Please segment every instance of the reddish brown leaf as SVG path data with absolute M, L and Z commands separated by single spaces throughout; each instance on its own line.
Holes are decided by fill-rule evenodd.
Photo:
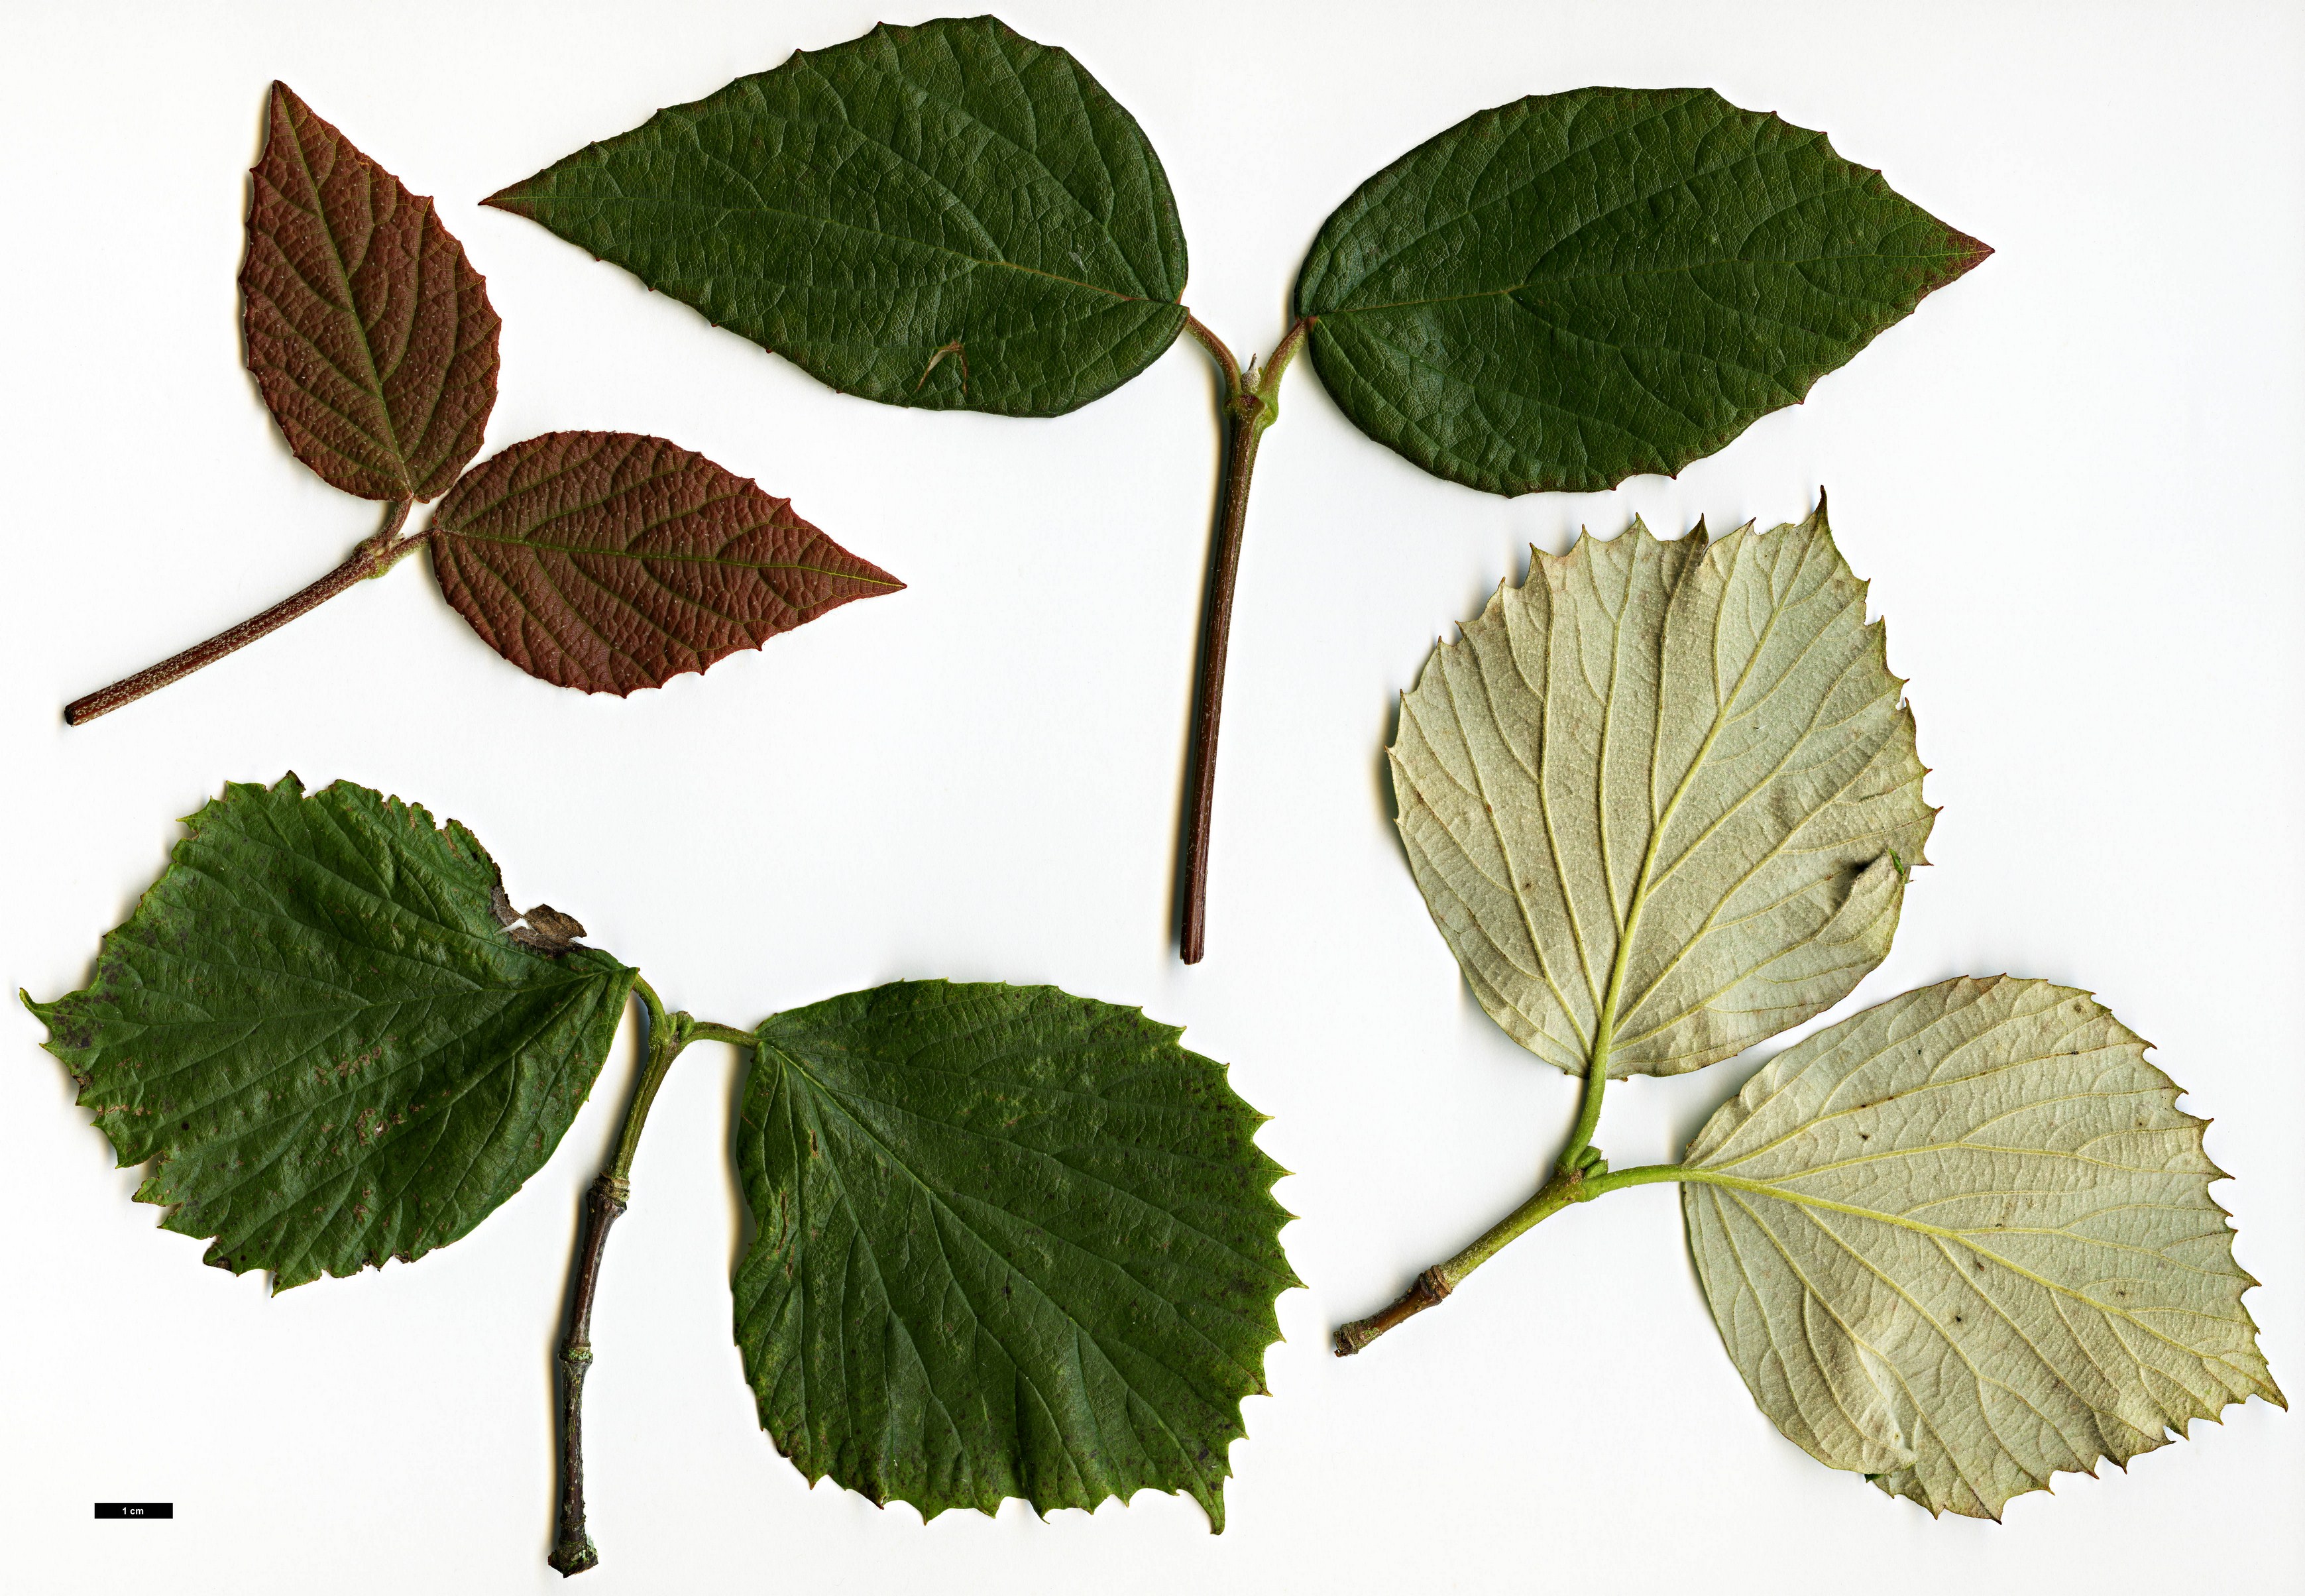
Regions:
M 755 484 L 664 440 L 627 433 L 552 432 L 515 444 L 473 469 L 441 502 L 430 533 L 435 570 L 447 598 L 491 646 L 524 670 L 558 685 L 622 696 L 709 665 L 854 600 L 899 590 L 904 584 L 846 551 Z
M 265 149 L 253 170 L 246 259 L 242 273 L 248 364 L 294 454 L 326 480 L 347 492 L 375 499 L 433 499 L 446 491 L 477 451 L 496 394 L 499 321 L 461 245 L 440 224 L 430 200 L 417 198 L 281 83 L 271 88 Z

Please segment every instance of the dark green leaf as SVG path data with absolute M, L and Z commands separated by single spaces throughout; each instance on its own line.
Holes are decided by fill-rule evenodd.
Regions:
M 1186 245 L 1163 169 L 1138 125 L 1067 53 L 1034 43 L 989 17 L 877 29 L 860 39 L 790 60 L 578 152 L 487 201 L 525 216 L 796 363 L 832 387 L 886 403 L 1025 415 L 1056 415 L 1088 403 L 1136 375 L 1168 346 L 1185 325 Z
M 1802 399 L 1813 383 L 1991 252 L 1893 193 L 1878 173 L 1840 158 L 1823 134 L 1731 106 L 1710 90 L 1589 90 L 1527 98 L 1476 115 L 1413 150 L 1365 183 L 1323 226 L 1299 275 L 1297 312 L 1313 319 L 1310 349 L 1325 386 L 1362 430 L 1433 473 L 1488 491 L 1598 491 L 1638 473 L 1670 473 L 1722 447 L 1763 414 Z
M 206 1260 L 234 1271 L 270 1267 L 276 1289 L 421 1254 L 464 1235 L 549 1159 L 596 1078 L 634 973 L 601 952 L 580 946 L 550 957 L 515 940 L 494 912 L 498 872 L 473 836 L 455 822 L 437 830 L 426 810 L 342 781 L 308 798 L 293 774 L 270 788 L 235 784 L 193 815 L 168 867 L 125 923 L 105 937 L 89 987 L 33 1008 L 123 1165 L 151 1164 L 137 1199 L 169 1207 L 166 1227 L 216 1242 Z M 541 935 L 573 935 L 570 918 L 542 905 L 527 915 Z
M 907 1499 L 927 1515 L 1022 1496 L 1044 1513 L 1152 1487 L 1190 1493 L 1221 1530 L 1229 1443 L 1242 1435 L 1239 1400 L 1263 1391 L 1263 1351 L 1279 1336 L 1273 1298 L 1296 1282 L 1276 1237 L 1287 1216 L 1268 1191 L 1280 1169 L 1253 1143 L 1259 1117 L 1229 1089 L 1221 1066 L 1178 1046 L 1178 1029 L 1050 988 L 917 982 L 846 995 L 771 1019 L 761 1027 L 736 1141 L 740 1180 L 760 1232 L 735 1275 L 736 1336 L 765 1430 L 811 1480 L 829 1476 L 877 1501 Z

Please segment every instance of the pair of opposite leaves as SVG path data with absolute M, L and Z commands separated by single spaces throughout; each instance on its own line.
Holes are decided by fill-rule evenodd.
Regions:
M 736 1272 L 736 1335 L 766 1429 L 804 1472 L 932 1512 L 1018 1494 L 1045 1510 L 1150 1486 L 1189 1491 L 1221 1523 L 1221 1486 L 1289 1273 L 1255 1116 L 1168 1027 L 1051 990 L 904 982 L 776 1017 L 759 1027 L 735 1151 L 759 1237 Z M 1643 530 L 1545 558 L 1436 654 L 1404 702 L 1392 760 L 1411 868 L 1479 1001 L 1526 1047 L 1570 1072 L 1678 1073 L 1732 1056 L 1833 1004 L 1884 957 L 1930 827 L 1909 711 L 1821 511 L 1800 526 L 1660 544 Z M 2282 1400 L 2259 1353 L 2201 1131 L 2137 1037 L 2080 991 L 1999 977 L 1949 981 L 1869 1009 L 1779 1054 L 1712 1118 L 1675 1167 L 1701 1282 L 1731 1354 L 1763 1411 L 1798 1445 L 1935 1510 L 1988 1515 L 2059 1471 L 2127 1459 L 2250 1394 Z M 549 1157 L 596 1075 L 634 971 L 566 940 L 582 927 L 545 909 L 515 926 L 493 864 L 464 828 L 344 783 L 307 798 L 293 779 L 210 804 L 130 921 L 106 937 L 90 987 L 36 1010 L 123 1163 L 153 1163 L 140 1193 L 230 1268 L 271 1267 L 285 1285 L 423 1252 L 465 1233 Z
M 1361 429 L 1437 474 L 1494 492 L 1603 489 L 1637 472 L 1675 472 L 1807 389 L 1986 252 L 1833 153 L 1823 136 L 1729 105 L 1709 90 L 1590 90 L 1528 98 L 1467 118 L 1371 177 L 1320 229 L 1295 297 L 1316 369 Z M 1186 241 L 1161 162 L 1132 116 L 1069 56 L 985 18 L 889 27 L 750 77 L 568 158 L 488 201 L 532 218 L 846 392 L 892 404 L 1041 416 L 1068 413 L 1134 378 L 1185 329 Z M 447 493 L 429 534 L 443 590 L 480 634 L 515 663 L 557 684 L 621 693 L 664 682 L 849 601 L 899 586 L 745 482 L 661 440 L 625 434 L 556 433 L 512 447 L 457 483 L 493 403 L 497 323 L 481 279 L 432 211 L 277 85 L 250 218 L 247 349 L 266 398 L 300 457 L 346 491 L 403 504 Z
M 557 685 L 624 694 L 694 670 L 853 600 L 900 588 L 889 574 L 849 553 L 756 485 L 661 439 L 617 432 L 553 432 L 515 444 L 467 473 L 496 398 L 499 322 L 479 275 L 435 212 L 278 82 L 270 94 L 265 149 L 253 171 L 243 288 L 247 363 L 293 452 L 334 487 L 396 507 L 376 552 L 378 567 L 427 542 L 443 593 L 487 643 L 523 669 Z M 410 504 L 442 499 L 425 534 L 393 542 Z
M 1858 582 L 1833 544 L 1822 507 L 1803 525 L 1661 543 L 1643 529 L 1534 561 L 1525 585 L 1503 587 L 1404 696 L 1391 759 L 1402 840 L 1428 907 L 1484 1008 L 1528 1051 L 1573 1074 L 1676 1074 L 1732 1057 L 1832 1006 L 1884 958 L 1935 814 L 1925 804 L 1912 720 Z M 1770 1060 L 1695 1137 L 1680 1166 L 1640 1174 L 1680 1181 L 1689 1246 L 1722 1340 L 1761 1409 L 1811 1455 L 1939 1512 L 1998 1517 L 2007 1499 L 2105 1457 L 2120 1464 L 2253 1394 L 2280 1403 L 2241 1296 L 2255 1282 L 2238 1266 L 2198 1120 L 2135 1036 L 2083 991 L 2002 977 L 1955 979 L 1897 997 L 1815 1034 Z
M 735 1336 L 764 1429 L 804 1473 L 934 1513 L 1023 1497 L 1045 1512 L 1152 1487 L 1190 1493 L 1221 1529 L 1229 1451 L 1279 1329 L 1273 1300 L 1296 1282 L 1277 1237 L 1288 1216 L 1269 1191 L 1280 1170 L 1254 1142 L 1261 1117 L 1229 1090 L 1222 1066 L 1180 1047 L 1178 1029 L 1050 987 L 900 982 L 771 1016 L 753 1031 L 730 1153 L 756 1234 L 734 1270 Z M 89 987 L 34 1009 L 123 1165 L 149 1163 L 136 1199 L 167 1207 L 166 1228 L 213 1241 L 207 1260 L 236 1272 L 271 1269 L 276 1289 L 421 1256 L 469 1233 L 550 1158 L 594 1084 L 639 972 L 576 939 L 583 926 L 547 906 L 515 915 L 490 857 L 463 825 L 344 781 L 308 795 L 293 774 L 269 788 L 235 784 L 191 818 L 165 873 L 103 944 Z

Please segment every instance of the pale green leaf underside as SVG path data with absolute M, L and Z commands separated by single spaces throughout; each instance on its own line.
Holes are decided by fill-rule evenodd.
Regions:
M 1297 310 L 1311 319 L 1310 355 L 1338 404 L 1366 433 L 1436 474 L 1493 492 L 1603 490 L 1637 473 L 1669 473 L 1723 446 L 1763 414 L 1801 399 L 1815 381 L 1991 252 L 1894 193 L 1878 173 L 1841 159 L 1822 134 L 1732 106 L 1710 90 L 1591 89 L 1527 98 L 1473 115 L 1405 155 L 1364 184 L 1323 226 L 1299 274 Z
M 827 1476 L 877 1502 L 905 1499 L 927 1515 L 1022 1497 L 1039 1509 L 1084 1507 L 1148 1487 L 1191 1494 L 1221 1529 L 1229 1444 L 1242 1434 L 1240 1399 L 1263 1391 L 1263 1349 L 1280 1336 L 1273 1298 L 1296 1282 L 1276 1237 L 1287 1217 L 1268 1190 L 1280 1170 L 1254 1145 L 1259 1117 L 1229 1089 L 1221 1066 L 1178 1046 L 1177 1028 L 1050 988 L 919 982 L 857 993 L 778 1016 L 761 1026 L 736 1139 L 740 1181 L 759 1234 L 735 1273 L 736 1334 L 765 1430 L 811 1480 Z
M 2041 981 L 1955 979 L 1899 997 L 1809 1037 L 1772 1061 L 1715 1114 L 1689 1148 L 1683 1208 L 1700 1277 L 1728 1349 L 1762 1409 L 1787 1437 L 1828 1464 L 1875 1476 L 1880 1488 L 1937 1511 L 1996 1518 L 2009 1498 L 2105 1458 L 2121 1464 L 2252 1394 L 2281 1404 L 2241 1297 L 2255 1282 L 2234 1263 L 2229 1224 L 2207 1188 L 2222 1176 L 2203 1154 L 2203 1122 L 2175 1107 L 2179 1088 L 2143 1058 L 2146 1044 L 2085 994 Z
M 1440 645 L 1403 703 L 1391 762 L 1402 840 L 1427 905 L 1484 1010 L 1530 1052 L 1575 1074 L 1602 1048 L 1609 1076 L 1680 1073 L 1725 1058 L 1830 1006 L 1886 955 L 1909 868 L 1919 863 L 1935 813 L 1924 804 L 1911 717 L 1885 664 L 1883 627 L 1864 622 L 1865 591 L 1834 548 L 1821 506 L 1807 521 L 1763 534 L 1743 528 L 1707 547 L 1702 527 L 1680 542 L 1658 542 L 1639 521 L 1612 542 L 1582 537 L 1565 557 L 1536 552 L 1525 586 L 1503 585 L 1457 644 Z
M 89 987 L 34 1009 L 123 1165 L 150 1163 L 137 1199 L 167 1206 L 166 1228 L 214 1241 L 206 1260 L 237 1272 L 269 1267 L 276 1289 L 418 1256 L 464 1235 L 546 1162 L 585 1097 L 605 1056 L 634 972 L 590 947 L 551 957 L 519 945 L 493 912 L 497 866 L 461 824 L 437 827 L 424 809 L 343 781 L 307 797 L 293 774 L 270 788 L 235 784 L 187 821 L 188 834 L 129 920 L 105 937 Z
M 571 156 L 488 201 L 526 217 L 797 364 L 835 388 L 889 404 L 1052 416 L 1079 407 L 1134 377 L 1171 344 L 1185 324 L 1186 243 L 1161 165 L 1136 123 L 1073 58 L 986 17 L 877 28 L 861 38 L 791 59 Z

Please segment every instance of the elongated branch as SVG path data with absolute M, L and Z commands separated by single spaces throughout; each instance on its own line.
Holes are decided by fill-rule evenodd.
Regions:
M 412 508 L 412 500 L 389 503 L 381 531 L 361 542 L 341 566 L 282 602 L 214 637 L 136 674 L 72 702 L 64 712 L 67 725 L 79 726 L 161 688 L 271 633 L 362 580 L 380 575 L 429 538 L 429 532 L 404 538 L 398 535 Z
M 1420 1273 L 1403 1296 L 1377 1313 L 1341 1327 L 1333 1334 L 1336 1356 L 1350 1356 L 1410 1318 L 1444 1301 L 1463 1279 L 1514 1239 L 1573 1201 L 1584 1199 L 1582 1170 L 1567 1174 L 1557 1172 L 1526 1202 L 1455 1256 Z
M 1309 322 L 1301 318 L 1289 330 L 1260 376 L 1237 369 L 1226 345 L 1195 319 L 1187 316 L 1187 330 L 1208 349 L 1225 379 L 1222 409 L 1228 426 L 1198 673 L 1179 866 L 1181 883 L 1181 959 L 1195 964 L 1204 957 L 1205 908 L 1217 751 L 1231 616 L 1254 468 L 1262 435 L 1276 418 L 1280 379 L 1302 342 Z
M 1586 1201 L 1620 1187 L 1688 1177 L 1680 1165 L 1652 1165 L 1612 1174 L 1592 1140 L 1607 1081 L 1608 1043 L 1604 1037 L 1595 1046 L 1585 1079 L 1579 1115 L 1566 1148 L 1548 1179 L 1528 1199 L 1454 1256 L 1421 1272 L 1402 1296 L 1377 1313 L 1340 1327 L 1334 1334 L 1334 1351 L 1339 1357 L 1353 1355 L 1389 1330 L 1445 1300 L 1463 1279 L 1521 1234 L 1572 1203 Z
M 592 1361 L 590 1323 L 608 1232 L 628 1206 L 630 1169 L 653 1100 L 673 1060 L 685 1044 L 689 1016 L 667 1013 L 653 989 L 636 975 L 634 986 L 646 1013 L 647 1052 L 615 1154 L 586 1194 L 573 1272 L 568 1323 L 558 1352 L 559 1488 L 557 1530 L 549 1564 L 566 1578 L 597 1566 L 600 1558 L 586 1528 L 582 1436 L 583 1387 Z
M 548 1563 L 566 1577 L 597 1566 L 600 1558 L 587 1531 L 583 1473 L 582 1399 L 583 1382 L 592 1360 L 589 1323 L 609 1226 L 626 1210 L 630 1183 L 603 1173 L 589 1190 L 584 1206 L 568 1326 L 558 1352 L 560 1455 L 560 1481 L 557 1536 Z
M 634 987 L 646 1014 L 646 1056 L 612 1160 L 588 1191 L 572 1275 L 568 1321 L 558 1353 L 559 1490 L 555 1548 L 547 1561 L 566 1578 L 595 1566 L 600 1559 L 587 1530 L 582 1437 L 582 1388 L 592 1361 L 589 1324 L 608 1229 L 628 1206 L 631 1169 L 651 1105 L 675 1058 L 693 1040 L 709 1039 L 749 1046 L 753 1035 L 725 1025 L 696 1020 L 684 1011 L 667 1011 L 652 986 L 635 975 Z

